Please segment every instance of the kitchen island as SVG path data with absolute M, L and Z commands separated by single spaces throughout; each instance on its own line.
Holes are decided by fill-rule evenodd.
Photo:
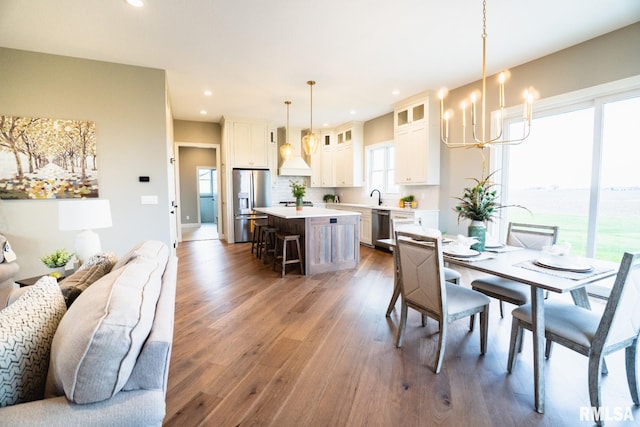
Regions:
M 254 208 L 257 212 L 266 214 L 270 225 L 278 228 L 278 230 L 300 235 L 302 255 L 304 260 L 305 274 L 308 275 L 355 268 L 359 262 L 360 220 L 360 213 L 342 210 L 329 209 L 314 207 L 305 207 L 298 212 L 295 207 L 269 207 L 265 208 Z

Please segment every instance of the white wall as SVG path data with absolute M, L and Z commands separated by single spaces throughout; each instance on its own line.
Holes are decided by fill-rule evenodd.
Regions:
M 100 197 L 111 201 L 113 228 L 96 230 L 101 237 L 103 249 L 113 251 L 120 256 L 136 243 L 150 238 L 171 244 L 167 164 L 169 155 L 166 141 L 172 137 L 167 118 L 170 114 L 166 102 L 165 71 L 82 59 L 0 48 L 0 75 L 2 79 L 2 94 L 0 98 L 0 114 L 22 116 L 92 120 L 96 125 L 97 156 L 99 175 Z M 0 204 L 0 233 L 7 236 L 17 254 L 20 267 L 19 279 L 47 272 L 39 258 L 57 248 L 73 249 L 75 232 L 58 230 L 57 202 L 53 200 L 36 200 L 22 201 L 2 200 Z M 141 205 L 141 195 L 158 195 L 158 205 Z M 150 176 L 150 183 L 138 183 L 138 176 Z

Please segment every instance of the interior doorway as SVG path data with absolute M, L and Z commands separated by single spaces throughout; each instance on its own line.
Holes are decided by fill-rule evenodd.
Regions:
M 193 143 L 178 143 L 178 152 L 179 186 L 180 236 L 180 241 L 220 239 L 219 229 L 222 225 L 222 219 L 220 213 L 220 200 L 219 195 L 220 187 L 218 168 L 218 147 L 209 145 Z
M 218 215 L 216 202 L 218 197 L 217 190 L 217 169 L 206 167 L 197 167 L 198 180 L 199 202 L 200 224 L 217 224 Z
M 195 227 L 187 227 L 183 228 L 183 240 L 185 241 L 218 239 L 218 174 L 215 168 L 201 166 L 196 168 L 197 180 L 198 222 L 199 226 Z

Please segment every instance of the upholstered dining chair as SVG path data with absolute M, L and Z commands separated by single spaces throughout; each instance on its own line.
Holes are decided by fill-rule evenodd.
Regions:
M 391 220 L 392 224 L 392 229 L 394 233 L 397 229 L 411 232 L 414 231 L 418 234 L 426 232 L 421 225 L 412 218 L 398 218 Z M 395 306 L 398 298 L 400 294 L 399 275 L 398 267 L 399 263 L 397 257 L 397 251 L 394 251 L 394 266 L 395 270 L 394 277 L 394 290 L 386 313 L 386 317 L 389 317 Z M 445 279 L 449 283 L 459 284 L 461 279 L 461 274 L 452 268 L 444 267 Z M 432 230 L 439 235 L 441 233 L 437 230 Z
M 396 247 L 400 263 L 401 311 L 401 318 L 397 337 L 396 346 L 401 348 L 406 327 L 408 307 L 419 311 L 423 317 L 423 325 L 426 316 L 437 320 L 439 324 L 439 334 L 435 365 L 433 369 L 436 374 L 440 372 L 443 361 L 447 336 L 448 323 L 480 312 L 480 347 L 483 355 L 486 351 L 488 328 L 488 314 L 490 299 L 484 295 L 464 287 L 447 282 L 444 277 L 443 259 L 441 238 L 415 234 L 396 230 Z
M 530 287 L 510 280 L 494 276 L 487 276 L 472 281 L 471 288 L 488 296 L 499 300 L 500 306 L 500 316 L 504 318 L 504 303 L 505 301 L 518 306 L 528 303 L 530 299 Z M 515 223 L 509 222 L 506 245 L 534 249 L 542 249 L 543 247 L 555 244 L 557 240 L 558 230 L 557 226 Z
M 550 301 L 544 304 L 545 328 L 546 343 L 555 342 L 588 357 L 588 383 L 591 406 L 599 410 L 601 406 L 600 372 L 603 372 L 604 356 L 625 348 L 625 360 L 627 380 L 633 402 L 636 406 L 640 406 L 637 370 L 637 347 L 640 330 L 640 311 L 636 308 L 640 300 L 640 252 L 624 254 L 610 295 L 602 315 L 570 303 L 558 301 Z M 516 359 L 516 349 L 521 338 L 520 330 L 524 328 L 532 330 L 531 304 L 525 304 L 512 311 L 512 327 L 508 361 L 508 373 L 512 372 Z M 601 411 L 595 411 L 596 421 L 599 425 L 601 421 L 596 415 Z

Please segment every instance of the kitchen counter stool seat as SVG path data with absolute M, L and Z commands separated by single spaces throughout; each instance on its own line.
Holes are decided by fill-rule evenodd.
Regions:
M 274 236 L 276 237 L 275 244 L 275 254 L 273 264 L 273 269 L 275 270 L 276 265 L 279 261 L 282 267 L 281 272 L 282 277 L 284 277 L 286 273 L 286 265 L 299 263 L 300 273 L 304 276 L 304 269 L 300 245 L 300 235 L 286 232 L 279 232 Z M 287 253 L 287 246 L 291 245 L 290 251 L 292 251 L 294 242 L 295 244 L 297 258 L 288 258 Z
M 268 221 L 263 219 L 264 220 L 256 220 L 254 223 L 254 228 L 252 238 L 251 252 L 253 255 L 255 247 L 257 257 L 260 258 L 260 236 L 262 231 L 262 227 L 268 225 Z
M 261 227 L 261 232 L 259 244 L 260 257 L 262 257 L 264 263 L 267 264 L 269 261 L 269 256 L 275 257 L 275 249 L 276 243 L 275 236 L 278 231 L 278 228 L 271 226 L 267 225 Z

